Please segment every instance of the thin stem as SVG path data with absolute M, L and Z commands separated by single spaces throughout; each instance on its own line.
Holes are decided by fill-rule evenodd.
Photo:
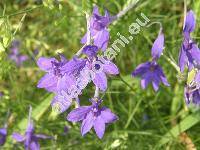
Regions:
M 126 2 L 128 3 L 124 6 L 123 10 L 122 10 L 113 18 L 113 22 L 114 21 L 120 18 L 125 15 L 128 11 L 135 7 L 136 5 L 139 1 L 140 0 L 136 0 L 136 1 L 132 3 L 130 2 Z
M 32 106 L 30 104 L 29 108 L 29 112 L 28 121 L 29 124 L 31 122 L 31 118 L 32 110 Z
M 159 34 L 160 33 L 161 33 L 163 29 L 162 24 L 161 22 L 154 22 L 150 23 L 147 27 L 149 27 L 155 24 L 159 24 L 160 28 Z
M 39 8 L 43 7 L 43 5 L 38 6 L 33 8 L 26 9 L 20 12 L 17 12 L 12 14 L 0 16 L 0 18 L 3 18 L 10 17 L 22 14 L 27 13 Z
M 3 17 L 5 16 L 6 10 L 6 5 L 4 4 Z M 1 17 L 0 16 L 0 18 L 1 18 Z
M 119 75 L 120 80 L 126 85 L 133 91 L 135 91 L 132 86 L 121 77 L 121 75 Z
M 183 31 L 185 27 L 186 16 L 187 14 L 187 0 L 184 0 L 184 18 Z
M 76 99 L 75 97 L 76 104 L 76 108 L 79 108 L 80 106 L 80 101 L 78 97 Z
M 125 126 L 125 129 L 127 129 L 131 122 L 131 120 L 132 120 L 140 105 L 142 101 L 142 99 L 140 99 L 137 103 L 131 114 L 128 119 Z
M 96 85 L 95 91 L 94 98 L 99 98 L 99 89 Z
M 78 56 L 80 56 L 82 53 L 83 48 L 87 45 L 90 45 L 91 43 L 91 38 L 90 25 L 90 17 L 88 13 L 86 13 L 87 29 L 87 34 L 86 32 L 87 38 L 87 40 L 85 45 L 79 50 L 78 51 L 75 55 Z
M 19 29 L 20 30 L 21 27 L 25 18 L 27 14 L 26 12 L 22 17 L 19 24 L 18 25 L 16 29 L 13 34 L 14 37 Z
M 80 56 L 82 53 L 83 48 L 88 44 L 84 44 L 86 45 L 82 46 L 80 50 L 79 49 L 75 55 L 77 56 Z
M 7 122 L 10 115 L 10 109 L 8 109 L 6 116 L 5 123 L 4 124 L 4 128 L 7 128 L 8 126 Z
M 168 57 L 165 55 L 163 55 L 166 60 L 173 66 L 178 73 L 180 73 L 180 71 L 179 66 L 175 63 Z
M 89 45 L 91 44 L 91 38 L 90 25 L 90 17 L 88 13 L 86 13 L 87 27 L 87 40 L 86 44 Z

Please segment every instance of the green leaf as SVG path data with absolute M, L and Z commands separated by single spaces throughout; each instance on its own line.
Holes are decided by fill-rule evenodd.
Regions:
M 50 105 L 51 101 L 53 97 L 53 94 L 51 94 L 47 96 L 34 110 L 33 108 L 32 115 L 33 120 L 38 121 L 46 111 Z M 28 117 L 25 117 L 25 118 L 21 120 L 21 121 L 18 125 L 18 127 L 22 130 L 26 128 L 28 120 Z
M 199 111 L 197 112 L 196 112 L 192 114 L 191 114 L 186 117 L 178 124 L 174 127 L 168 132 L 167 132 L 159 142 L 158 145 L 161 146 L 167 143 L 175 138 L 176 138 L 180 135 L 179 134 L 189 129 L 195 125 L 200 122 L 200 111 Z

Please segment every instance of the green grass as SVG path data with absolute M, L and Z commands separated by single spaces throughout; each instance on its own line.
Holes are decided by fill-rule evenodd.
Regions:
M 184 10 L 184 0 L 140 0 L 137 6 L 114 24 L 109 27 L 111 35 L 110 45 L 117 37 L 117 31 L 127 37 L 129 25 L 134 22 L 141 12 L 145 14 L 152 21 L 160 21 L 163 25 L 166 40 L 165 45 L 164 56 L 161 56 L 159 63 L 163 68 L 166 75 L 171 85 L 170 87 L 161 86 L 159 91 L 156 94 L 150 86 L 147 90 L 140 89 L 140 83 L 138 78 L 131 78 L 131 73 L 137 65 L 148 60 L 151 55 L 151 46 L 157 35 L 159 30 L 159 25 L 154 25 L 149 28 L 145 27 L 141 28 L 141 32 L 124 48 L 122 48 L 115 61 L 120 69 L 120 76 L 109 78 L 109 87 L 107 91 L 103 96 L 104 102 L 102 104 L 108 107 L 119 116 L 119 120 L 114 124 L 107 126 L 105 135 L 103 139 L 99 140 L 93 131 L 82 138 L 80 132 L 80 124 L 73 124 L 66 121 L 66 116 L 71 110 L 73 106 L 66 112 L 56 117 L 51 116 L 51 109 L 48 104 L 50 100 L 49 95 L 45 90 L 36 88 L 37 82 L 44 73 L 36 66 L 35 60 L 41 56 L 57 57 L 57 52 L 62 52 L 69 60 L 81 46 L 80 41 L 86 30 L 86 26 L 85 17 L 81 1 L 73 0 L 63 0 L 60 6 L 52 4 L 47 7 L 40 3 L 36 3 L 32 0 L 4 0 L 0 2 L 0 15 L 5 24 L 0 29 L 0 40 L 5 37 L 9 42 L 13 39 L 19 39 L 21 42 L 21 52 L 28 55 L 31 59 L 25 63 L 23 67 L 17 68 L 14 63 L 5 58 L 9 51 L 9 46 L 5 48 L 5 52 L 0 52 L 0 91 L 4 91 L 4 96 L 0 101 L 0 128 L 4 123 L 8 109 L 10 109 L 11 115 L 9 121 L 9 136 L 6 144 L 3 149 L 23 149 L 23 145 L 14 142 L 10 136 L 13 131 L 17 131 L 24 132 L 28 115 L 28 106 L 31 104 L 33 108 L 33 117 L 35 120 L 36 132 L 51 135 L 55 137 L 55 141 L 46 140 L 40 142 L 42 150 L 53 149 L 63 150 L 68 149 L 104 149 L 108 150 L 113 149 L 144 150 L 159 149 L 182 150 L 187 149 L 185 145 L 181 144 L 177 137 L 181 131 L 185 131 L 195 145 L 197 149 L 200 149 L 200 140 L 199 136 L 200 128 L 200 112 L 198 108 L 191 107 L 186 111 L 183 97 L 184 85 L 177 77 L 178 73 L 174 67 L 166 60 L 166 56 L 174 59 L 177 64 L 179 50 L 182 39 L 182 29 Z M 84 10 L 92 10 L 92 5 L 97 4 L 101 9 L 106 8 L 114 15 L 118 13 L 126 4 L 127 0 L 85 0 Z M 188 0 L 188 9 L 192 9 L 196 12 L 197 18 L 197 26 L 193 35 L 198 43 L 200 40 L 199 32 L 200 22 L 200 0 Z M 91 84 L 86 89 L 81 97 L 81 104 L 89 104 L 88 99 L 93 96 L 94 88 Z M 70 128 L 68 134 L 63 135 L 64 125 L 66 125 Z M 34 53 L 35 48 L 39 50 L 39 54 L 35 57 Z M 148 119 L 145 122 L 142 116 L 147 115 Z M 176 119 L 175 125 L 171 125 L 174 119 Z M 22 18 L 26 12 L 24 20 Z M 12 34 L 16 31 L 15 35 Z

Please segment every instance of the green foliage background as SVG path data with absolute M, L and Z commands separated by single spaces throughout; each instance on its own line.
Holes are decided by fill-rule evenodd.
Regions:
M 86 30 L 86 26 L 84 10 L 92 10 L 92 6 L 96 4 L 102 9 L 107 8 L 112 15 L 116 14 L 121 10 L 130 2 L 135 0 L 63 0 L 59 2 L 51 0 L 31 0 L 0 0 L 0 89 L 4 94 L 0 101 L 0 127 L 3 127 L 8 109 L 11 113 L 8 119 L 9 128 L 8 129 L 9 136 L 5 145 L 2 149 L 23 149 L 23 145 L 14 142 L 10 136 L 13 131 L 24 132 L 27 123 L 28 111 L 28 106 L 31 104 L 33 108 L 33 117 L 35 121 L 36 132 L 43 133 L 54 136 L 57 139 L 53 141 L 48 140 L 40 141 L 41 149 L 56 149 L 60 150 L 69 149 L 117 149 L 140 150 L 162 149 L 183 150 L 188 147 L 180 142 L 178 136 L 181 131 L 185 131 L 195 145 L 197 149 L 200 149 L 200 109 L 192 106 L 188 108 L 185 106 L 183 94 L 184 88 L 184 83 L 180 79 L 180 75 L 173 67 L 168 60 L 169 58 L 177 63 L 179 50 L 182 39 L 182 29 L 184 13 L 184 0 L 140 0 L 136 7 L 128 12 L 126 15 L 109 27 L 111 35 L 111 43 L 118 38 L 117 33 L 118 32 L 127 37 L 129 35 L 128 30 L 131 23 L 135 22 L 136 18 L 140 17 L 140 13 L 144 13 L 151 21 L 162 22 L 166 40 L 164 54 L 159 60 L 159 64 L 162 66 L 171 85 L 170 87 L 161 86 L 159 91 L 156 94 L 150 86 L 147 90 L 141 90 L 138 78 L 131 78 L 130 74 L 137 65 L 150 59 L 151 46 L 157 35 L 159 30 L 159 25 L 154 25 L 149 28 L 145 27 L 141 28 L 141 32 L 124 48 L 122 48 L 115 61 L 120 69 L 120 76 L 109 78 L 109 87 L 107 91 L 103 96 L 104 102 L 103 104 L 108 107 L 119 116 L 119 120 L 114 124 L 107 126 L 106 133 L 103 139 L 99 140 L 93 131 L 82 138 L 80 134 L 80 124 L 72 124 L 66 121 L 66 116 L 71 109 L 64 113 L 56 117 L 51 115 L 51 107 L 49 106 L 52 96 L 44 90 L 36 88 L 37 82 L 44 73 L 36 66 L 36 61 L 40 56 L 57 57 L 57 53 L 62 52 L 69 60 L 81 46 L 80 41 Z M 14 38 L 21 41 L 20 51 L 24 54 L 28 55 L 30 59 L 24 63 L 23 67 L 18 67 L 7 58 L 11 42 Z M 200 41 L 199 29 L 200 25 L 200 0 L 187 0 L 187 8 L 195 11 L 197 18 L 197 26 L 193 36 L 197 43 Z M 89 104 L 88 99 L 94 94 L 94 88 L 91 84 L 84 92 L 81 98 L 81 104 Z M 65 124 L 70 128 L 67 134 L 63 134 Z M 36 48 L 40 52 L 36 55 L 33 53 Z M 147 119 L 143 118 L 148 115 Z

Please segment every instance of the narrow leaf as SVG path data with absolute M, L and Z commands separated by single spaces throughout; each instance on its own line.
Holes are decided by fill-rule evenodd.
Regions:
M 187 116 L 186 118 L 182 120 L 179 124 L 172 128 L 169 132 L 165 134 L 161 140 L 160 140 L 158 145 L 161 146 L 167 143 L 175 138 L 177 138 L 180 134 L 181 133 L 189 129 L 195 125 L 200 122 L 200 111 L 196 112 Z

